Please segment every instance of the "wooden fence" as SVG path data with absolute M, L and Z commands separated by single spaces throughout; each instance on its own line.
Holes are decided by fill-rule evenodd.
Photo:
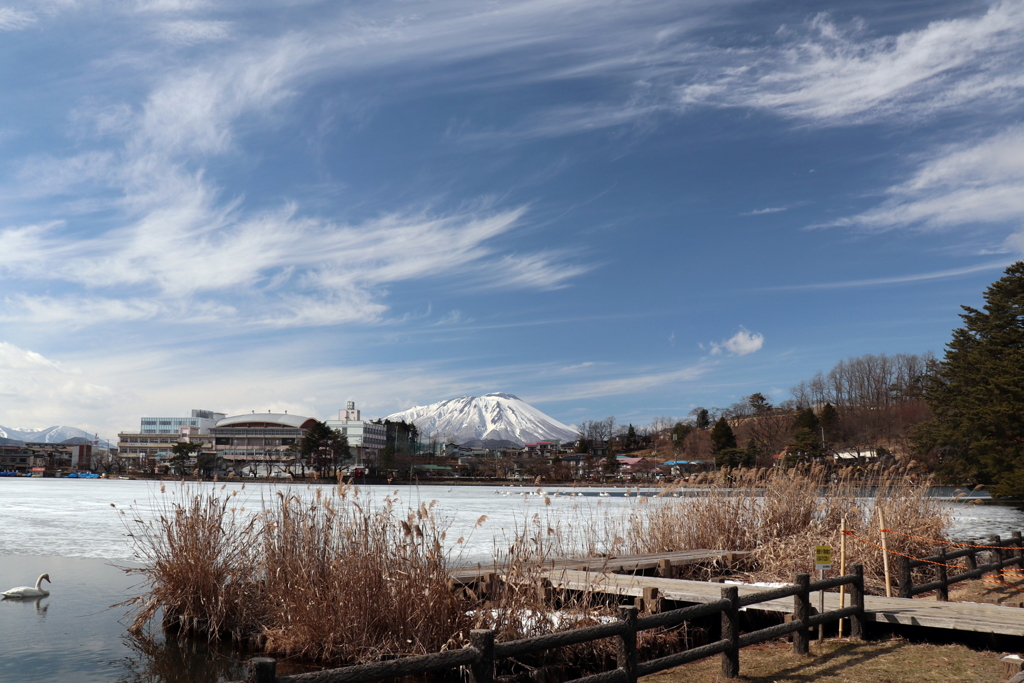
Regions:
M 944 545 L 935 556 L 917 559 L 902 555 L 898 556 L 897 580 L 899 585 L 899 598 L 909 598 L 935 590 L 940 601 L 948 601 L 948 585 L 963 581 L 978 578 L 988 572 L 1001 570 L 1007 566 L 1020 565 L 1024 566 L 1021 532 L 1013 532 L 1011 539 L 1001 540 L 999 536 L 991 536 L 986 546 L 969 547 L 949 553 Z M 934 567 L 935 580 L 914 586 L 913 581 L 912 570 L 919 567 Z M 950 564 L 965 557 L 966 571 L 950 576 L 948 571 L 952 568 L 958 568 L 959 563 Z M 978 554 L 989 554 L 991 562 L 981 565 L 977 564 Z
M 848 575 L 811 583 L 809 574 L 797 574 L 794 584 L 740 596 L 737 586 L 724 586 L 719 601 L 639 617 L 636 606 L 620 606 L 617 621 L 496 644 L 494 631 L 472 630 L 469 644 L 462 649 L 324 671 L 277 677 L 275 659 L 258 657 L 249 661 L 247 683 L 370 683 L 398 677 L 413 676 L 465 667 L 470 670 L 475 683 L 494 683 L 496 663 L 502 660 L 607 638 L 617 638 L 617 669 L 576 679 L 575 683 L 635 683 L 638 678 L 717 654 L 721 655 L 722 677 L 735 679 L 739 674 L 739 652 L 743 647 L 793 634 L 793 648 L 797 654 L 807 654 L 810 628 L 847 618 L 851 620 L 850 636 L 863 636 L 865 624 L 863 567 L 855 564 Z M 660 628 L 669 628 L 717 614 L 721 617 L 721 637 L 717 641 L 651 660 L 638 661 L 637 632 Z M 795 600 L 792 621 L 741 634 L 739 616 L 740 608 L 792 596 Z M 811 593 L 845 586 L 850 586 L 850 607 L 812 615 Z

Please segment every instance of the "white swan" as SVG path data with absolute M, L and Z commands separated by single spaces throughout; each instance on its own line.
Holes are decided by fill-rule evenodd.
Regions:
M 31 598 L 49 596 L 49 591 L 41 589 L 41 584 L 44 579 L 50 583 L 49 575 L 45 573 L 40 575 L 34 587 L 23 586 L 10 589 L 2 593 L 3 598 Z

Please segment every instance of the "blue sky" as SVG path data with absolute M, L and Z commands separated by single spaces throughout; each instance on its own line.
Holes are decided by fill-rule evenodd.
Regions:
M 642 425 L 655 416 L 684 416 L 695 406 L 725 406 L 756 390 L 784 400 L 790 387 L 845 358 L 870 353 L 941 353 L 963 304 L 978 305 L 983 289 L 1024 251 L 1024 2 L 724 2 L 615 0 L 283 2 L 25 0 L 0 6 L 0 423 L 11 427 L 78 426 L 109 436 L 137 425 L 139 415 L 186 414 L 191 407 L 237 412 L 284 410 L 326 418 L 352 399 L 371 417 L 458 395 L 510 391 L 565 423 L 614 416 Z

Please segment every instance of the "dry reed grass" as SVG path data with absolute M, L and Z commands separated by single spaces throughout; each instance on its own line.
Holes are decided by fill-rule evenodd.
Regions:
M 391 656 L 435 652 L 464 645 L 472 628 L 493 628 L 502 641 L 595 623 L 612 615 L 612 609 L 583 597 L 564 602 L 557 611 L 538 589 L 543 559 L 556 548 L 541 537 L 518 532 L 508 548 L 495 548 L 503 563 L 501 590 L 489 594 L 453 590 L 449 555 L 462 539 L 447 545 L 445 523 L 435 512 L 433 502 L 411 511 L 400 511 L 391 496 L 376 505 L 353 487 L 315 487 L 308 497 L 280 490 L 256 512 L 237 508 L 237 491 L 181 487 L 162 502 L 163 512 L 150 522 L 125 514 L 148 591 L 133 602 L 134 616 L 130 631 L 140 634 L 162 610 L 164 624 L 193 637 L 225 638 L 275 654 L 334 664 L 368 662 Z M 612 655 L 605 642 L 592 647 L 582 646 L 564 655 L 598 662 Z
M 662 498 L 643 502 L 629 515 L 626 552 L 641 553 L 700 548 L 750 551 L 748 578 L 763 581 L 791 581 L 795 573 L 814 573 L 814 546 L 827 544 L 833 546 L 834 570 L 838 571 L 841 521 L 846 518 L 846 528 L 864 541 L 847 536 L 847 565 L 862 563 L 869 591 L 881 592 L 885 584 L 877 510 L 882 509 L 887 528 L 924 539 L 945 540 L 952 521 L 946 507 L 928 496 L 929 482 L 905 467 L 832 470 L 817 465 L 806 469 L 743 470 L 722 472 L 686 484 L 699 488 L 677 498 L 678 490 L 667 490 Z M 919 557 L 934 554 L 935 542 L 888 534 L 888 550 Z M 890 568 L 895 574 L 895 556 L 890 556 Z
M 238 507 L 237 490 L 180 487 L 164 500 L 161 513 L 151 523 L 125 514 L 148 591 L 134 602 L 133 632 L 140 632 L 163 610 L 164 623 L 191 635 L 228 639 L 272 653 L 332 664 L 365 662 L 398 655 L 432 652 L 463 646 L 471 628 L 494 628 L 499 640 L 510 640 L 599 622 L 612 616 L 612 607 L 586 594 L 552 603 L 538 588 L 547 559 L 605 553 L 646 553 L 701 548 L 751 551 L 748 577 L 757 580 L 791 580 L 795 573 L 813 571 L 813 546 L 828 543 L 838 550 L 840 521 L 845 515 L 848 529 L 871 542 L 880 541 L 875 508 L 883 508 L 888 528 L 931 539 L 944 539 L 950 520 L 940 503 L 927 498 L 927 484 L 903 469 L 837 472 L 813 467 L 808 470 L 738 471 L 689 483 L 698 490 L 669 490 L 657 500 L 639 498 L 625 513 L 555 512 L 549 507 L 528 516 L 493 552 L 503 578 L 501 591 L 454 591 L 450 576 L 452 553 L 464 539 L 448 542 L 445 522 L 430 503 L 402 512 L 392 497 L 375 504 L 353 487 L 317 487 L 305 497 L 283 490 L 251 512 Z M 882 557 L 877 547 L 849 539 L 847 562 L 864 564 L 869 590 L 881 591 Z M 562 652 L 562 656 L 598 663 L 612 656 L 606 642 Z M 890 549 L 918 556 L 932 553 L 931 543 L 891 535 Z M 687 636 L 684 632 L 645 635 L 641 646 L 656 648 Z

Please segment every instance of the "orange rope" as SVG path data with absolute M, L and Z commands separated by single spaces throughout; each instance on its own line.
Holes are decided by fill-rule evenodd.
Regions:
M 908 554 L 889 549 L 888 553 L 904 557 L 912 560 L 919 561 L 935 565 L 953 568 L 959 568 L 961 565 L 951 565 L 916 557 Z M 858 536 L 849 530 L 841 532 L 847 535 L 851 536 L 857 540 L 864 542 L 877 548 L 882 549 L 881 545 Z
M 1000 568 L 1000 580 L 994 580 L 978 579 L 982 582 L 1002 584 L 1020 592 L 1024 592 L 1024 590 L 1005 581 L 1005 577 L 1024 578 L 1024 573 L 1006 572 Z M 953 565 L 916 557 L 893 550 L 888 550 L 889 553 L 925 563 L 950 568 L 959 569 L 963 568 L 959 564 Z M 881 545 L 859 536 L 848 530 L 844 530 L 842 533 L 882 550 Z M 1006 550 L 1004 546 L 977 546 L 941 541 L 936 542 L 953 545 L 963 545 L 971 547 Z M 929 539 L 896 532 L 886 529 L 880 531 L 887 533 L 893 533 L 923 540 L 935 541 L 934 539 Z
M 906 537 L 920 540 L 929 541 L 934 543 L 952 546 L 986 549 L 994 549 L 1007 550 L 1014 546 L 997 546 L 979 545 L 935 539 L 908 534 L 888 529 L 881 529 L 880 532 L 900 535 Z

